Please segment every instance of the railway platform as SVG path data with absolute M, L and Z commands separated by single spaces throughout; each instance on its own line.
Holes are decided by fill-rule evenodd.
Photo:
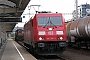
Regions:
M 8 39 L 6 45 L 2 56 L 0 60 L 38 60 L 32 56 L 29 52 L 27 52 L 25 48 L 21 46 L 13 40 L 12 39 Z

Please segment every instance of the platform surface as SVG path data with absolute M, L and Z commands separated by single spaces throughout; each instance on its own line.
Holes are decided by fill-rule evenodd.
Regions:
M 12 39 L 8 39 L 4 52 L 2 56 L 1 60 L 37 60 L 37 59 L 33 57 L 30 53 L 26 51 L 26 49 L 21 46 L 13 40 Z

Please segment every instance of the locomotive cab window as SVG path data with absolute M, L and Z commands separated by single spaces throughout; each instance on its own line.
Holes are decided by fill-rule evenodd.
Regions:
M 53 25 L 58 26 L 62 26 L 62 19 L 59 15 L 59 17 L 38 17 L 38 26 L 55 26 Z

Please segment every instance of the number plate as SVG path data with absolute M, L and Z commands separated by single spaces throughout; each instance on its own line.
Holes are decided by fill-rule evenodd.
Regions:
M 53 35 L 53 31 L 49 31 L 48 34 L 49 35 Z

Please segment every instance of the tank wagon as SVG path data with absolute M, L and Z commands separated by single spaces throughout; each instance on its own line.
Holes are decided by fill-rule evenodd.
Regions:
M 24 26 L 24 45 L 28 47 L 28 49 L 29 47 L 31 51 L 33 51 L 38 54 L 43 55 L 53 55 L 62 54 L 66 47 L 66 29 L 65 22 L 64 18 L 61 13 L 39 13 L 35 14 L 35 16 L 27 22 Z
M 69 45 L 72 46 L 80 48 L 88 48 L 86 49 L 90 48 L 90 17 L 84 17 L 86 18 L 82 18 L 76 19 L 76 20 L 71 22 L 67 24 L 67 34 L 69 35 L 67 35 L 69 39 L 68 40 Z
M 15 41 L 23 41 L 24 39 L 24 31 L 21 29 L 17 29 L 15 32 Z

